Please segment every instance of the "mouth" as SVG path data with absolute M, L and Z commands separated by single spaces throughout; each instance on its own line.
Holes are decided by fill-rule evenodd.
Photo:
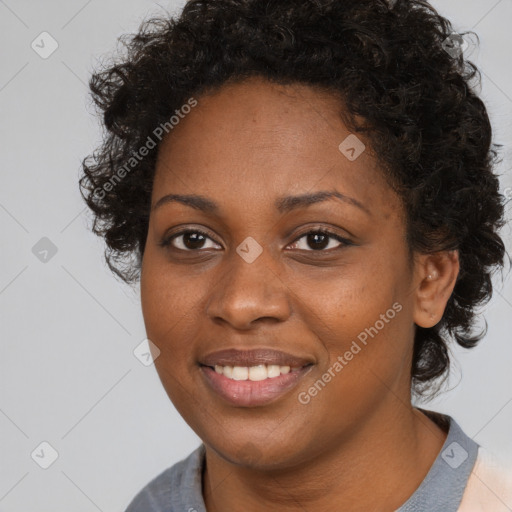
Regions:
M 224 366 L 220 365 L 215 365 L 212 369 L 217 373 L 224 376 L 229 379 L 237 381 L 245 381 L 249 380 L 255 382 L 274 378 L 294 372 L 299 371 L 302 367 L 291 367 L 287 365 L 282 366 L 278 365 L 270 365 L 260 364 L 255 366 L 232 366 L 228 365 Z
M 231 349 L 213 353 L 207 356 L 199 363 L 200 369 L 205 381 L 210 389 L 231 405 L 243 407 L 252 407 L 265 405 L 278 399 L 291 390 L 313 367 L 313 362 L 309 360 L 281 352 L 269 349 L 261 349 L 245 351 Z

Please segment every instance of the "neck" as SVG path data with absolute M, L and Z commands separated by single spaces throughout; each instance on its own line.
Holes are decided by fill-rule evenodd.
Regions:
M 203 479 L 203 495 L 208 512 L 223 512 L 227 510 L 243 510 L 247 512 L 259 512 L 263 510 L 285 512 L 299 509 L 332 511 L 347 510 L 358 512 L 396 510 L 412 495 L 422 482 L 439 453 L 447 435 L 439 426 L 418 410 L 399 403 L 394 407 L 373 415 L 350 438 L 335 446 L 328 446 L 314 459 L 309 458 L 293 468 L 265 471 L 233 465 L 222 458 L 206 446 L 206 461 Z

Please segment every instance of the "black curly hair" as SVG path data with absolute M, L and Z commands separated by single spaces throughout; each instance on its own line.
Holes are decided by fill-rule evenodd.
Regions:
M 476 307 L 487 302 L 492 294 L 492 272 L 504 264 L 505 248 L 498 231 L 503 225 L 505 198 L 500 194 L 498 177 L 493 172 L 500 146 L 492 143 L 492 130 L 485 106 L 470 82 L 481 73 L 461 52 L 447 51 L 446 41 L 455 38 L 451 23 L 424 0 L 189 0 L 178 17 L 162 16 L 143 22 L 137 34 L 123 37 L 124 52 L 92 76 L 90 83 L 93 100 L 102 115 L 105 130 L 103 144 L 84 160 L 80 186 L 82 196 L 94 215 L 93 232 L 106 240 L 105 258 L 110 269 L 126 283 L 138 281 L 148 227 L 152 185 L 161 133 L 172 130 L 171 116 L 186 112 L 183 108 L 201 94 L 217 90 L 224 84 L 257 75 L 277 84 L 304 84 L 336 94 L 343 103 L 343 119 L 352 132 L 364 133 L 388 180 L 405 205 L 409 254 L 459 250 L 460 272 L 440 323 L 431 328 L 416 327 L 411 374 L 414 394 L 424 397 L 437 378 L 446 376 L 449 365 L 448 339 L 453 338 L 464 348 L 473 348 L 486 332 L 475 334 Z

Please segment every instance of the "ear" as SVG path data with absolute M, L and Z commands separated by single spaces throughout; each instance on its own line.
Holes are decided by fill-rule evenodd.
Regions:
M 457 250 L 443 251 L 431 254 L 422 254 L 416 257 L 415 265 L 414 314 L 414 321 L 418 326 L 426 328 L 432 327 L 438 323 L 441 319 L 456 282 L 459 271 L 459 254 Z

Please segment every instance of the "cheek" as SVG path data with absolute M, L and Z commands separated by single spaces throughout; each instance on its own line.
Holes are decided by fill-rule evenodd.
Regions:
M 347 340 L 356 338 L 359 334 L 379 321 L 379 330 L 383 329 L 379 318 L 387 312 L 398 299 L 398 294 L 393 279 L 378 276 L 392 276 L 392 273 L 382 271 L 379 267 L 376 271 L 369 265 L 354 265 L 347 269 L 343 268 L 328 272 L 323 275 L 313 274 L 309 278 L 289 283 L 295 299 L 295 306 L 299 316 L 303 317 L 307 323 L 313 326 L 319 337 L 327 346 L 342 349 Z M 392 309 L 384 320 L 393 319 L 396 315 L 396 311 Z
M 409 373 L 408 367 L 413 335 L 404 294 L 400 293 L 401 286 L 400 274 L 393 271 L 392 262 L 384 269 L 381 262 L 335 279 L 316 280 L 315 286 L 304 286 L 302 290 L 295 288 L 297 298 L 296 307 L 310 330 L 315 334 L 323 349 L 323 357 L 317 371 L 308 384 L 319 378 L 331 388 L 332 393 L 326 393 L 324 397 L 330 401 L 364 401 L 378 388 L 395 387 L 400 379 Z
M 140 283 L 142 308 L 147 337 L 160 349 L 160 355 L 155 360 L 154 364 L 164 389 L 174 406 L 196 432 L 201 415 L 197 413 L 201 399 L 193 382 L 193 376 L 197 370 L 194 347 L 188 340 L 195 337 L 198 325 L 196 316 L 199 298 L 194 293 L 196 286 L 186 285 L 169 272 L 168 267 L 152 259 L 151 253 L 145 253 Z
M 392 395 L 401 396 L 404 390 L 408 389 L 407 383 L 410 373 L 410 358 L 412 354 L 412 342 L 404 314 L 403 306 L 398 302 L 391 303 L 387 302 L 380 308 L 373 309 L 360 319 L 359 325 L 355 328 L 351 329 L 350 334 L 344 342 L 330 351 L 331 359 L 336 364 L 342 378 L 338 380 L 338 385 L 350 402 L 359 408 L 364 404 L 368 406 L 379 403 Z
M 168 264 L 162 262 L 149 250 L 144 256 L 143 265 L 140 283 L 142 312 L 148 335 L 152 333 L 156 336 L 165 338 L 166 331 L 171 335 L 174 329 L 179 329 L 181 324 L 193 315 L 202 299 L 200 285 L 193 278 L 185 279 L 181 276 L 179 270 L 172 271 Z
M 182 282 L 175 277 L 179 274 L 171 274 L 167 265 L 163 265 L 153 259 L 150 251 L 144 255 L 143 268 L 140 284 L 142 310 L 147 337 L 160 349 L 160 355 L 155 361 L 155 366 L 166 390 L 174 403 L 180 389 L 190 389 L 188 381 L 192 372 L 196 370 L 194 345 L 191 341 L 197 336 L 198 323 L 197 318 L 197 309 L 202 300 L 197 291 L 199 287 Z

